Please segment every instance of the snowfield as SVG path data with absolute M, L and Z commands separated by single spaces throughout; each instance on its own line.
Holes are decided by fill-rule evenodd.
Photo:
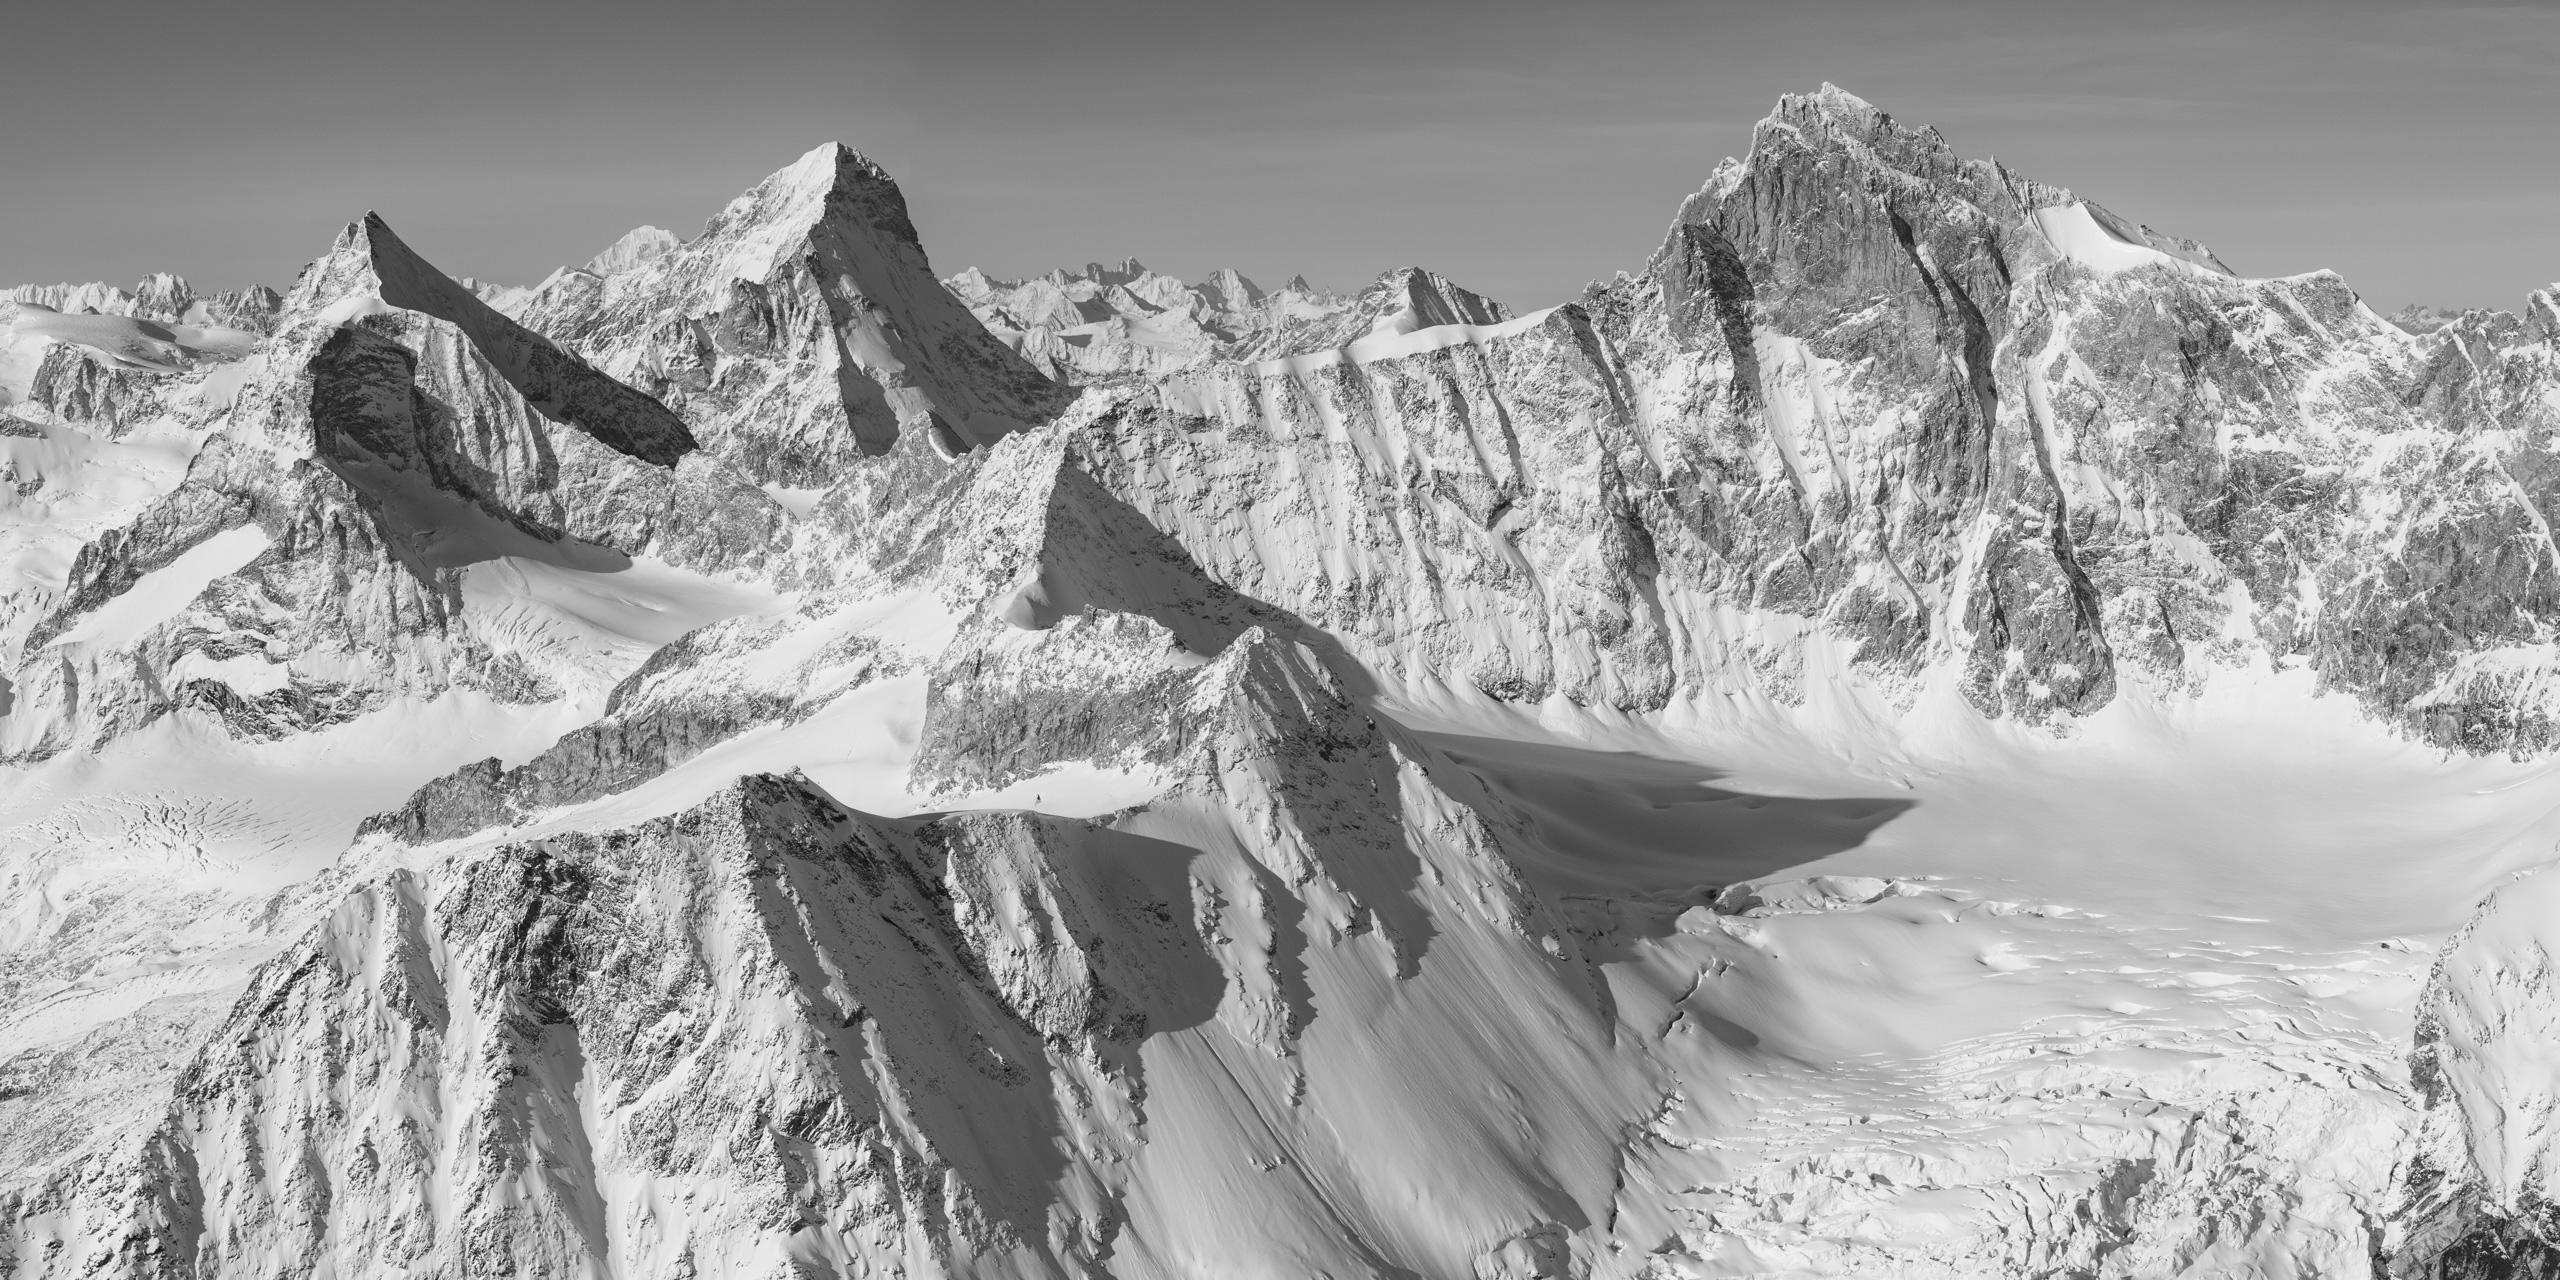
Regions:
M 182 280 L 12 289 L 0 305 L 0 1277 L 809 1276 L 1671 1280 L 1676 1277 L 2486 1277 L 2559 1271 L 2560 975 L 2559 551 L 2560 301 L 2394 324 L 2328 272 L 2266 281 L 1827 88 L 1788 98 L 1691 198 L 1642 269 L 1522 314 L 1412 266 L 1349 294 L 1098 264 L 1019 281 L 935 275 L 889 175 L 833 143 L 776 172 L 686 237 L 649 226 L 532 286 L 455 281 L 373 214 L 349 224 L 290 290 L 199 295 Z

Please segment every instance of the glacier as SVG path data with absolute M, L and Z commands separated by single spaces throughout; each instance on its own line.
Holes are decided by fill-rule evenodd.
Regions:
M 2560 789 L 2560 285 L 2507 312 L 2379 315 L 2332 272 L 2266 279 L 1827 87 L 1783 99 L 1632 271 L 1518 311 L 1418 266 L 1347 292 L 1097 263 L 1022 280 L 937 271 L 890 175 L 841 144 L 811 150 L 683 236 L 648 226 L 530 286 L 452 278 L 368 213 L 283 291 L 30 284 L 0 294 L 0 1267 L 1 1277 L 1688 1277 L 2479 1277 L 2558 1274 Z

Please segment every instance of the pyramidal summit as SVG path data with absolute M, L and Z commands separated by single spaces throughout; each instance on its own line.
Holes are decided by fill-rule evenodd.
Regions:
M 532 284 L 455 279 L 374 213 L 351 222 L 287 288 L 203 295 L 177 276 L 0 293 L 0 1275 L 16 1280 L 277 1280 L 300 1277 L 1666 1280 L 1697 1277 L 2494 1277 L 2560 1273 L 2560 540 L 2560 285 L 2499 311 L 2379 315 L 2333 272 L 2269 278 L 1828 87 L 1784 99 L 1675 211 L 1652 254 L 1575 297 L 1493 299 L 1417 263 L 1349 292 L 1093 263 L 1014 281 L 929 257 L 898 184 L 844 145 L 812 150 L 683 234 L 645 226 Z

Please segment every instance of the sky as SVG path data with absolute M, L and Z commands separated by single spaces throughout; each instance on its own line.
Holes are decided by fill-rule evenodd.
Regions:
M 1018 276 L 1127 255 L 1189 279 L 1226 265 L 1271 284 L 1293 273 L 1345 290 L 1397 266 L 1424 265 L 1524 310 L 1571 298 L 1586 282 L 1642 266 L 1675 210 L 1783 95 L 1837 82 L 1908 123 L 1938 126 L 1963 155 L 1992 157 L 2167 232 L 2201 239 L 2248 276 L 2336 269 L 2375 306 L 2513 307 L 2560 271 L 2560 2 L 2495 6 L 2305 0 L 1891 4 L 1323 0 L 1163 3 L 547 3 L 445 0 L 433 5 L 125 2 L 22 6 L 0 22 L 0 281 L 131 281 L 165 268 L 205 288 L 284 284 L 368 208 L 449 273 L 528 284 L 647 222 L 690 236 L 727 200 L 820 142 L 849 142 L 898 177 L 937 269 Z

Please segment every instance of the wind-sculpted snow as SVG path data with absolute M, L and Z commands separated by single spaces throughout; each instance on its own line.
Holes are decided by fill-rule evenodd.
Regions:
M 1519 312 L 1415 267 L 1349 295 L 1099 265 L 1016 281 L 934 273 L 896 184 L 851 150 L 823 146 L 734 201 L 690 240 L 647 226 L 532 288 L 449 280 L 368 215 L 283 294 L 196 295 L 181 281 L 15 290 L 0 313 L 0 1273 L 12 1276 L 590 1275 L 1247 1276 L 2482 1276 L 2550 1270 L 2550 972 L 2538 926 L 2553 841 L 2560 306 L 2381 319 L 2328 273 L 2268 281 L 1830 90 L 1788 99 L 1683 208 L 1643 269 Z

